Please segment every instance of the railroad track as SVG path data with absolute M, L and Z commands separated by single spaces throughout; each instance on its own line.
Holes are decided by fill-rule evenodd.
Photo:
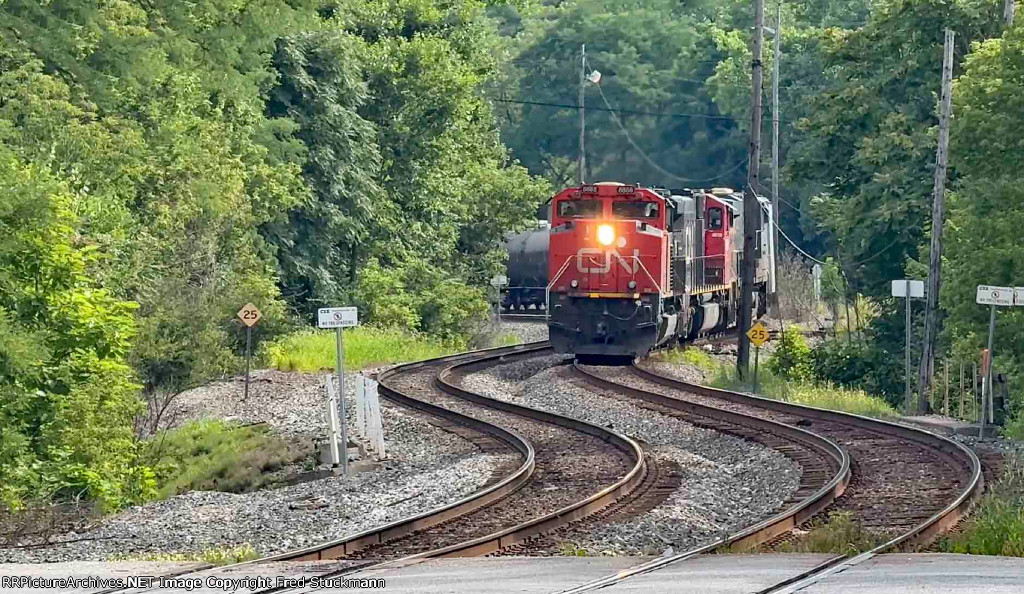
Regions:
M 671 470 L 649 467 L 640 447 L 629 438 L 594 425 L 475 394 L 459 386 L 462 376 L 512 358 L 538 356 L 550 352 L 545 342 L 452 356 L 400 366 L 380 375 L 382 397 L 418 409 L 466 432 L 485 450 L 503 449 L 518 452 L 521 464 L 505 476 L 494 477 L 485 488 L 458 502 L 338 541 L 234 566 L 258 565 L 278 561 L 343 559 L 322 575 L 336 578 L 357 572 L 359 577 L 376 575 L 376 571 L 437 557 L 478 555 L 526 548 L 542 534 L 654 506 Z M 887 472 L 865 472 L 865 461 L 855 455 L 877 453 L 871 464 L 901 451 L 895 443 L 906 438 L 919 450 L 933 452 L 890 467 L 889 473 L 919 470 L 922 465 L 946 466 L 951 485 L 916 494 L 916 504 L 932 496 L 949 496 L 911 517 L 896 517 L 913 525 L 881 546 L 856 558 L 836 557 L 814 571 L 765 592 L 782 592 L 881 551 L 926 541 L 960 519 L 981 489 L 980 464 L 970 451 L 949 440 L 912 428 L 687 384 L 635 367 L 625 368 L 630 377 L 626 385 L 577 367 L 575 373 L 599 389 L 643 401 L 644 405 L 701 426 L 736 435 L 774 448 L 797 460 L 804 469 L 801 485 L 778 514 L 742 531 L 693 550 L 648 562 L 565 592 L 587 592 L 706 552 L 749 549 L 775 538 L 828 509 L 849 509 L 879 519 L 902 508 L 903 496 L 895 493 L 896 504 L 869 502 L 871 497 L 887 492 L 879 481 Z M 598 462 L 557 467 L 557 459 L 587 447 Z M 588 475 L 574 473 L 577 466 L 597 469 Z M 550 496 L 551 491 L 572 491 L 572 496 Z M 909 478 L 909 489 L 923 486 Z
M 545 323 L 547 320 L 546 314 L 543 310 L 539 312 L 523 313 L 507 313 L 503 312 L 499 315 L 502 321 L 527 322 Z
M 473 556 L 496 552 L 591 515 L 628 498 L 648 478 L 646 459 L 638 443 L 616 432 L 583 421 L 481 396 L 458 386 L 461 375 L 516 357 L 532 356 L 550 352 L 545 342 L 466 353 L 399 366 L 378 375 L 382 397 L 422 412 L 472 435 L 472 440 L 486 450 L 504 449 L 518 452 L 522 463 L 508 476 L 493 478 L 486 487 L 456 502 L 348 537 L 315 546 L 221 568 L 199 567 L 175 577 L 200 579 L 218 572 L 245 570 L 257 571 L 260 566 L 276 562 L 340 560 L 338 564 L 317 572 L 319 578 L 334 578 L 415 563 L 432 557 Z
M 852 455 L 854 475 L 847 489 L 831 509 L 848 511 L 882 541 L 880 545 L 859 554 L 838 555 L 802 574 L 765 588 L 756 594 L 790 594 L 801 590 L 828 576 L 864 562 L 880 553 L 921 548 L 963 519 L 973 504 L 982 494 L 984 485 L 981 463 L 973 452 L 959 443 L 920 429 L 859 416 L 814 408 L 701 386 L 658 374 L 634 365 L 628 371 L 634 376 L 618 388 L 645 394 L 652 399 L 654 395 L 691 405 L 713 406 L 794 426 L 803 426 L 815 433 L 832 438 Z M 564 592 L 574 594 L 598 589 L 657 568 L 646 564 Z M 677 556 L 672 562 L 695 556 L 699 551 L 690 551 Z M 657 566 L 666 564 L 659 560 Z

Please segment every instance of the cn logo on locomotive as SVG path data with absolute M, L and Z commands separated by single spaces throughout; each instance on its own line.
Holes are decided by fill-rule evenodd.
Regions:
M 639 262 L 640 250 L 635 248 L 631 263 L 614 248 L 605 250 L 594 248 L 584 247 L 577 252 L 577 270 L 581 273 L 588 273 L 605 274 L 611 272 L 613 260 L 629 274 L 636 274 L 639 270 Z M 603 255 L 604 263 L 602 265 L 599 260 Z

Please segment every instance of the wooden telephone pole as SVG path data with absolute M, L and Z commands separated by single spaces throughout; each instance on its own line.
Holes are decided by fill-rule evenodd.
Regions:
M 928 410 L 930 390 L 934 367 L 935 342 L 938 334 L 938 305 L 941 283 L 941 268 L 942 240 L 944 221 L 944 190 L 947 172 L 948 158 L 949 130 L 952 113 L 951 95 L 954 43 L 954 32 L 946 28 L 945 35 L 941 98 L 939 137 L 934 178 L 932 221 L 932 232 L 930 248 L 930 262 L 928 282 L 926 293 L 925 330 L 922 358 L 919 373 L 919 393 L 917 410 L 919 414 L 926 414 Z
M 762 53 L 764 29 L 764 0 L 753 0 L 753 6 L 755 19 L 751 66 L 752 71 L 751 121 L 748 172 L 748 182 L 745 188 L 743 214 L 743 226 L 744 242 L 740 269 L 741 295 L 738 325 L 739 335 L 739 346 L 737 362 L 737 369 L 742 377 L 746 377 L 750 358 L 750 341 L 747 333 L 751 326 L 751 311 L 753 303 L 753 284 L 756 265 L 755 256 L 755 246 L 761 211 L 756 192 L 759 176 L 762 94 L 761 90 L 763 74 Z

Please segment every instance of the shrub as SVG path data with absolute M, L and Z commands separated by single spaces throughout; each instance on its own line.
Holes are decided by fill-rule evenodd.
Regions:
M 489 309 L 484 290 L 470 286 L 458 279 L 450 277 L 422 260 L 385 269 L 377 260 L 371 260 L 360 272 L 356 296 L 365 321 L 381 327 L 417 331 L 436 337 L 445 342 L 463 345 L 477 332 L 486 321 Z
M 887 402 L 898 407 L 902 402 L 904 388 L 902 367 L 900 363 L 902 358 L 883 349 L 869 347 L 859 341 L 849 344 L 841 339 L 833 339 L 823 343 L 812 351 L 810 359 L 811 373 L 817 379 L 883 396 Z
M 812 377 L 811 351 L 803 337 L 799 328 L 792 326 L 784 330 L 780 343 L 774 355 L 766 361 L 765 367 L 774 374 L 792 379 L 807 380 Z

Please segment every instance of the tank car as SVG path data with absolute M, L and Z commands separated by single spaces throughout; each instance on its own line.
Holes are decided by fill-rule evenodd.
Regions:
M 503 289 L 502 306 L 507 310 L 516 310 L 533 308 L 540 309 L 546 305 L 546 289 L 548 282 L 548 253 L 549 239 L 548 222 L 539 220 L 537 229 L 507 236 L 506 247 L 508 254 L 507 275 L 507 286 Z

